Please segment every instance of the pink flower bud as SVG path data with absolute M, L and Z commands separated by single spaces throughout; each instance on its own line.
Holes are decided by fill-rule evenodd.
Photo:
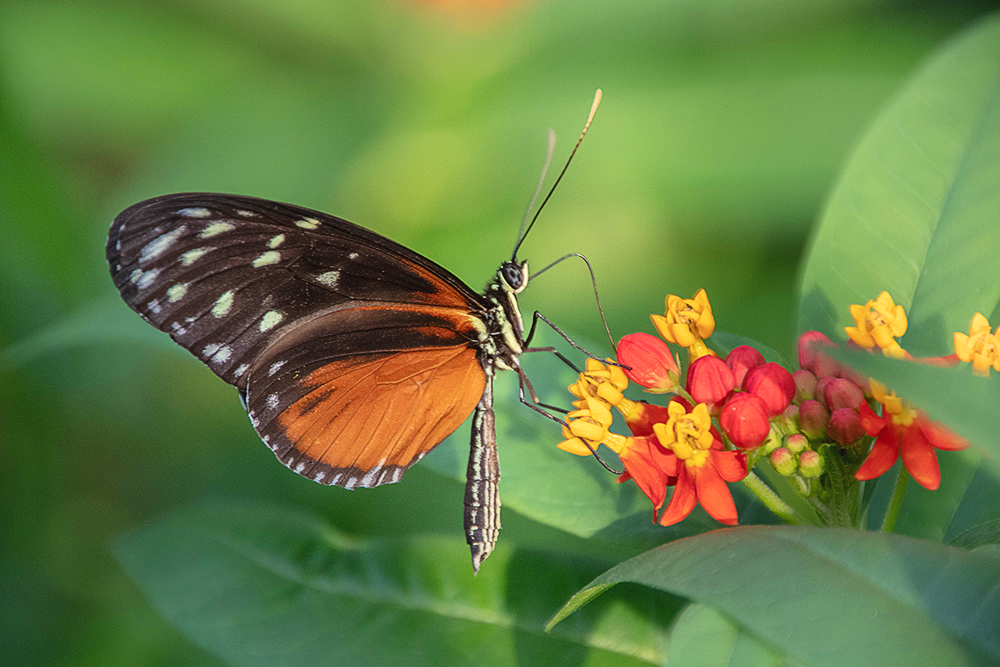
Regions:
M 687 377 L 687 390 L 697 403 L 706 403 L 711 408 L 722 402 L 735 386 L 735 377 L 733 372 L 725 362 L 718 358 L 710 355 L 706 355 L 695 360 L 689 367 Z
M 817 439 L 823 436 L 826 432 L 830 417 L 830 413 L 822 404 L 815 400 L 808 400 L 799 405 L 799 415 L 800 427 L 803 433 L 811 439 Z
M 733 370 L 735 378 L 735 386 L 742 386 L 745 376 L 749 370 L 765 363 L 765 359 L 761 353 L 750 345 L 743 345 L 732 350 L 725 360 L 727 365 Z
M 785 432 L 799 431 L 799 406 L 791 403 L 782 413 L 778 418 L 778 423 Z
M 803 401 L 815 398 L 816 394 L 817 378 L 811 371 L 799 369 L 793 372 L 792 374 L 796 387 L 796 392 L 793 400 L 800 405 Z
M 766 403 L 759 396 L 746 392 L 737 392 L 724 405 L 719 415 L 719 423 L 723 430 L 734 444 L 742 449 L 753 449 L 759 447 L 767 437 L 771 428 L 769 422 Z
M 817 452 L 809 450 L 801 453 L 799 457 L 799 471 L 802 476 L 808 478 L 814 478 L 819 476 L 823 471 L 823 462 L 822 458 Z
M 837 378 L 825 385 L 823 396 L 825 403 L 829 409 L 834 410 L 841 408 L 852 408 L 857 410 L 859 405 L 864 399 L 864 394 L 860 387 L 848 379 Z
M 800 433 L 789 435 L 786 441 L 786 447 L 793 453 L 798 454 L 803 452 L 808 449 L 809 444 L 807 438 Z
M 661 339 L 646 333 L 639 332 L 624 336 L 619 342 L 617 348 L 617 361 L 628 368 L 623 369 L 630 380 L 653 391 L 662 393 L 675 391 L 678 386 L 680 373 L 670 349 Z
M 840 365 L 830 357 L 819 352 L 820 347 L 837 347 L 824 333 L 816 331 L 810 331 L 802 334 L 798 342 L 798 355 L 800 369 L 812 371 L 818 378 L 830 375 L 836 375 Z
M 826 405 L 825 392 L 827 386 L 837 378 L 833 376 L 825 376 L 818 379 L 814 397 L 821 402 L 822 402 L 825 407 L 830 407 Z
M 796 468 L 797 463 L 793 454 L 786 448 L 782 447 L 775 450 L 771 453 L 770 458 L 771 464 L 778 473 L 784 476 L 788 476 L 794 473 Z
M 865 435 L 865 431 L 861 423 L 858 410 L 854 408 L 838 408 L 831 413 L 830 422 L 827 428 L 827 435 L 835 442 L 843 446 L 851 445 Z
M 743 385 L 743 389 L 761 397 L 767 404 L 770 416 L 779 415 L 790 403 L 795 393 L 795 382 L 790 372 L 779 364 L 771 362 L 763 364 L 752 369 L 747 373 Z

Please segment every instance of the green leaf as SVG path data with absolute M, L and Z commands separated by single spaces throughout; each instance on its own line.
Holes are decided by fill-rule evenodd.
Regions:
M 688 606 L 680 616 L 671 633 L 667 656 L 667 664 L 676 664 L 691 667 L 730 665 L 742 667 L 780 667 L 787 664 L 785 656 L 766 645 L 753 635 L 711 607 L 699 604 L 693 604 Z
M 968 530 L 957 536 L 949 543 L 952 546 L 970 549 L 985 545 L 1000 545 L 1000 520 L 993 520 L 985 523 Z
M 661 661 L 661 631 L 650 621 L 651 597 L 643 595 L 611 604 L 549 636 L 541 631 L 547 617 L 565 598 L 608 564 L 499 547 L 476 577 L 471 573 L 466 546 L 458 541 L 427 536 L 359 541 L 314 516 L 273 506 L 225 504 L 204 506 L 181 512 L 123 537 L 115 547 L 115 555 L 157 611 L 189 639 L 235 665 L 400 664 L 479 664 L 502 665 L 535 664 L 639 665 Z
M 1000 244 L 1000 186 L 1000 15 L 978 23 L 936 53 L 912 79 L 898 98 L 877 119 L 852 156 L 824 212 L 808 258 L 800 294 L 799 331 L 818 329 L 835 335 L 851 324 L 848 306 L 865 303 L 886 289 L 908 311 L 910 323 L 904 346 L 919 357 L 948 354 L 952 331 L 965 331 L 975 312 L 1000 313 L 1000 272 L 996 269 Z
M 629 581 L 667 591 L 713 607 L 772 646 L 807 665 L 838 667 L 857 664 L 923 666 L 1000 665 L 1000 600 L 995 593 L 1000 585 L 1000 551 L 989 546 L 972 552 L 894 535 L 850 530 L 784 526 L 724 529 L 665 545 L 616 566 L 582 589 L 555 619 L 559 621 L 581 605 L 575 603 L 618 582 Z

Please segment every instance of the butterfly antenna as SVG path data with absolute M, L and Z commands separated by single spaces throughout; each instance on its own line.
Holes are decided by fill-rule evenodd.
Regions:
M 599 311 L 600 317 L 611 345 L 611 350 L 616 350 L 616 345 L 610 331 L 599 295 L 595 273 L 588 259 L 583 255 L 579 253 L 570 253 L 556 260 L 532 275 L 531 280 L 535 279 L 545 272 L 567 259 L 575 257 L 580 259 L 586 264 L 591 280 L 596 303 Z
M 512 257 L 512 261 L 516 261 L 517 253 L 521 245 L 530 231 L 542 210 L 553 194 L 555 190 L 568 168 L 590 126 L 599 106 L 602 96 L 602 92 L 599 88 L 596 92 L 590 113 L 582 132 L 563 168 L 547 195 L 544 199 L 525 230 L 520 236 L 513 253 Z
M 531 212 L 543 187 L 545 179 L 553 158 L 556 139 L 556 132 L 551 128 L 548 129 L 548 144 L 546 158 L 536 189 L 524 212 L 518 234 L 517 238 L 518 240 L 516 245 L 519 246 L 521 241 L 525 235 Z

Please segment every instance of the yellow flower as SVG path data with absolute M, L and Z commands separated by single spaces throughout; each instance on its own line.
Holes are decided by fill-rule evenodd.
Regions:
M 604 444 L 617 453 L 626 445 L 628 438 L 608 431 L 613 419 L 609 407 L 597 397 L 588 395 L 576 403 L 586 406 L 570 412 L 567 416 L 567 426 L 563 428 L 564 441 L 559 444 L 558 448 L 573 454 L 584 456 L 591 455 L 598 445 Z
M 689 466 L 702 467 L 707 460 L 715 438 L 711 432 L 711 418 L 706 404 L 697 404 L 690 413 L 683 404 L 675 400 L 668 405 L 669 418 L 666 424 L 658 423 L 653 425 L 654 432 L 661 445 L 671 450 Z
M 910 404 L 905 402 L 892 391 L 888 391 L 886 386 L 869 377 L 869 383 L 873 398 L 884 406 L 884 416 L 891 416 L 893 423 L 902 426 L 909 426 L 913 421 L 917 414 Z
M 850 306 L 851 314 L 856 323 L 856 327 L 846 327 L 845 331 L 852 341 L 864 349 L 870 350 L 877 346 L 882 349 L 883 355 L 895 358 L 904 358 L 908 356 L 895 339 L 906 333 L 907 321 L 905 311 L 902 306 L 896 305 L 887 291 L 883 291 L 876 300 L 870 300 L 863 306 L 855 304 Z
M 667 295 L 664 315 L 651 314 L 651 319 L 658 332 L 666 341 L 680 345 L 689 349 L 690 361 L 712 353 L 702 341 L 713 333 L 715 324 L 710 303 L 704 289 L 700 289 L 692 299 L 682 299 L 675 295 Z
M 990 334 L 990 324 L 986 317 L 980 313 L 976 313 L 971 322 L 968 336 L 959 332 L 954 332 L 954 343 L 956 355 L 962 362 L 972 362 L 974 374 L 982 376 L 988 376 L 990 367 L 1000 372 L 1000 326 L 995 333 Z

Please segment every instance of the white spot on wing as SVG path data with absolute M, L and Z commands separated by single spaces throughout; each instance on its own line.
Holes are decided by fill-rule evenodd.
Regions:
M 253 262 L 253 267 L 258 267 L 278 263 L 281 259 L 279 251 L 268 251 L 256 258 Z
M 253 212 L 244 210 L 239 210 L 238 209 L 237 214 L 243 217 L 249 218 L 258 216 L 257 215 L 257 214 Z
M 322 483 L 323 479 L 325 479 L 326 475 L 326 473 L 322 471 L 315 475 L 314 480 L 315 481 L 319 483 Z
M 154 314 L 159 314 L 161 311 L 161 307 L 158 300 L 153 300 L 147 304 L 147 308 Z
M 233 224 L 226 222 L 220 221 L 209 224 L 205 228 L 200 234 L 200 238 L 208 238 L 231 230 L 235 228 Z
M 284 364 L 285 366 L 286 361 L 280 361 L 271 365 L 268 375 L 273 376 Z
M 183 217 L 192 218 L 207 218 L 212 214 L 208 209 L 201 207 L 193 207 L 191 208 L 185 208 L 177 211 L 176 214 Z
M 231 290 L 225 292 L 218 298 L 211 311 L 212 315 L 217 318 L 223 317 L 230 311 L 234 301 L 233 295 L 233 291 Z
M 268 408 L 273 409 L 278 406 L 279 398 L 277 394 L 272 394 L 267 397 L 266 402 Z
M 306 218 L 301 220 L 296 221 L 295 223 L 298 227 L 310 230 L 316 229 L 320 224 L 318 220 L 311 218 Z
M 136 276 L 134 271 L 132 277 L 137 286 L 141 289 L 145 289 L 151 286 L 155 281 L 160 271 L 159 269 L 151 269 L 150 271 L 144 272 L 139 271 L 140 275 Z
M 352 252 L 347 256 L 352 260 L 356 260 L 359 256 L 360 255 L 356 252 Z
M 184 297 L 188 289 L 188 285 L 185 283 L 179 283 L 171 286 L 167 291 L 168 300 L 173 303 L 178 301 Z
M 202 356 L 209 357 L 215 354 L 219 349 L 222 345 L 215 343 L 206 345 L 203 349 Z
M 139 260 L 142 264 L 149 261 L 160 255 L 182 235 L 186 229 L 185 224 L 159 236 L 144 247 L 141 251 Z
M 265 332 L 275 327 L 283 318 L 283 314 L 277 311 L 272 310 L 265 313 L 260 322 L 259 329 L 261 332 Z
M 316 277 L 317 281 L 329 287 L 336 287 L 339 280 L 340 270 L 331 270 L 321 274 Z
M 359 486 L 366 488 L 370 488 L 381 471 L 382 470 L 381 466 L 377 465 L 368 471 L 360 481 Z
M 248 368 L 248 364 L 243 364 L 235 369 L 234 373 L 234 377 L 239 378 L 245 373 Z
M 270 239 L 268 246 L 270 248 L 276 248 L 282 244 L 285 240 L 285 234 L 280 234 Z
M 202 247 L 187 252 L 181 255 L 180 260 L 183 266 L 189 266 L 198 259 L 214 248 Z
M 307 463 L 306 461 L 301 461 L 296 465 L 295 470 L 296 473 L 300 473 L 304 470 Z
M 232 353 L 232 349 L 227 345 L 219 348 L 212 357 L 211 361 L 218 364 L 228 361 Z

